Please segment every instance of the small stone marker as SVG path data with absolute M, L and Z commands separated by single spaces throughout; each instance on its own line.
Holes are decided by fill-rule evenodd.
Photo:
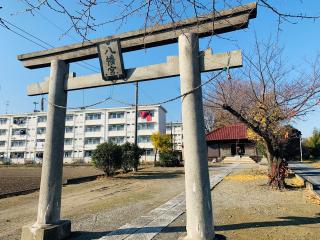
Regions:
M 108 41 L 97 45 L 98 50 L 101 69 L 102 74 L 102 78 L 106 81 L 114 80 L 123 78 L 125 77 L 125 73 L 122 56 L 120 43 L 118 39 L 116 40 Z

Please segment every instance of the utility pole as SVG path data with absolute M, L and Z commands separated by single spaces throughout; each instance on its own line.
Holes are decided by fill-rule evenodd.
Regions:
M 136 81 L 135 86 L 135 124 L 134 139 L 134 143 L 137 147 L 138 143 L 137 139 L 138 135 L 138 107 L 138 81 Z
M 139 91 L 138 90 L 139 86 L 138 85 L 138 81 L 136 81 L 135 86 L 135 124 L 134 139 L 134 143 L 137 150 L 138 144 L 138 138 L 137 140 L 138 136 L 138 95 Z M 135 167 L 134 166 L 133 171 L 137 171 L 138 169 L 138 167 Z M 139 161 L 139 159 L 136 159 L 134 160 Z
M 171 143 L 172 147 L 171 145 L 172 151 L 174 150 L 174 146 L 173 135 L 173 123 L 171 120 Z
M 37 105 L 40 103 L 36 102 L 33 102 L 34 106 L 34 112 L 38 112 L 37 107 Z
M 41 101 L 40 108 L 43 113 L 44 111 L 44 102 L 45 98 L 43 97 L 41 97 Z
M 6 114 L 8 114 L 8 113 L 9 103 L 10 105 L 9 101 L 6 101 Z
M 300 154 L 301 162 L 303 162 L 303 158 L 302 145 L 302 133 L 300 136 Z

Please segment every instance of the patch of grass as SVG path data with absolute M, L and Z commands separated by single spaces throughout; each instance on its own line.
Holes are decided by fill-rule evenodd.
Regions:
M 248 174 L 239 174 L 235 175 L 230 175 L 224 178 L 227 180 L 237 181 L 241 182 L 245 182 L 259 180 L 266 180 L 267 178 L 267 176 L 266 175 Z
M 298 178 L 295 176 L 291 178 L 286 178 L 285 180 L 287 185 L 291 187 L 298 188 L 304 188 L 305 186 L 304 181 L 302 179 Z

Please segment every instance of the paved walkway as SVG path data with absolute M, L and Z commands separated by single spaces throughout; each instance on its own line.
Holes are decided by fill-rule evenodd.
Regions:
M 127 224 L 99 239 L 101 240 L 124 240 L 122 239 L 131 240 L 150 240 L 158 234 L 166 227 L 181 215 L 185 212 L 185 193 L 183 192 L 159 207 L 151 211 L 147 214 L 140 217 L 136 219 L 132 222 Z M 211 175 L 210 180 L 211 190 L 220 182 L 222 181 L 224 177 L 231 173 L 239 164 L 235 163 L 224 167 L 219 167 L 219 174 Z
M 293 171 L 299 176 L 304 179 L 307 184 L 309 184 L 310 190 L 313 190 L 320 198 L 320 169 L 318 168 L 316 168 L 306 164 L 295 162 L 293 163 L 289 163 L 289 168 Z

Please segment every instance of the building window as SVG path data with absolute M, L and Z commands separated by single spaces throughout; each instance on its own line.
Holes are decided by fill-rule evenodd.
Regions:
M 99 132 L 101 129 L 101 125 L 89 125 L 85 126 L 85 132 Z
M 42 123 L 47 121 L 47 117 L 45 116 L 38 116 L 37 121 L 38 123 Z
M 66 121 L 72 121 L 74 117 L 75 116 L 71 114 L 67 114 L 66 117 Z
M 41 159 L 43 159 L 43 152 L 36 152 L 36 158 Z
M 24 140 L 12 140 L 11 142 L 11 146 L 14 147 L 21 147 L 25 146 L 26 141 Z
M 4 147 L 6 142 L 4 141 L 0 141 L 0 147 Z
M 67 145 L 72 145 L 73 139 L 71 138 L 65 138 L 64 140 L 64 144 Z
M 109 142 L 116 144 L 120 144 L 124 143 L 125 137 L 123 136 L 112 136 L 114 137 L 110 137 L 108 138 Z
M 10 154 L 10 158 L 16 158 L 20 159 L 24 158 L 24 154 L 26 153 L 23 152 L 11 152 Z
M 113 119 L 124 118 L 124 112 L 110 112 L 109 115 L 109 119 Z
M 92 155 L 92 151 L 88 150 L 90 151 L 84 151 L 84 157 L 91 157 Z
M 85 145 L 87 145 L 100 144 L 100 138 L 96 137 L 91 137 L 93 138 L 85 138 L 84 141 Z
M 138 126 L 138 130 L 154 130 L 155 126 L 155 124 L 153 123 L 139 123 Z
M 154 154 L 154 153 L 153 149 L 145 149 L 145 155 L 148 156 L 153 156 Z
M 150 135 L 142 135 L 138 136 L 137 142 L 138 141 L 140 143 L 147 143 L 151 142 Z
M 6 124 L 8 119 L 6 118 L 0 118 L 0 125 L 2 125 Z
M 72 156 L 72 151 L 64 151 L 64 157 L 67 158 L 71 158 Z
M 88 120 L 97 120 L 101 119 L 101 113 L 88 113 L 85 115 L 85 119 Z
M 27 129 L 23 128 L 23 129 L 18 128 L 16 129 L 12 129 L 12 135 L 26 135 L 27 133 Z
M 46 128 L 42 127 L 41 128 L 37 128 L 37 134 L 45 134 L 46 132 Z
M 7 131 L 6 129 L 0 129 L 0 136 L 6 135 Z
M 69 133 L 73 132 L 73 127 L 71 126 L 66 126 L 65 129 L 65 133 Z
M 123 131 L 124 129 L 124 124 L 111 124 L 108 126 L 108 130 L 111 131 Z
M 5 157 L 5 153 L 4 152 L 0 152 L 0 159 L 4 159 Z
M 13 123 L 18 125 L 22 125 L 26 124 L 27 118 L 25 117 L 15 117 L 17 118 L 13 118 Z

